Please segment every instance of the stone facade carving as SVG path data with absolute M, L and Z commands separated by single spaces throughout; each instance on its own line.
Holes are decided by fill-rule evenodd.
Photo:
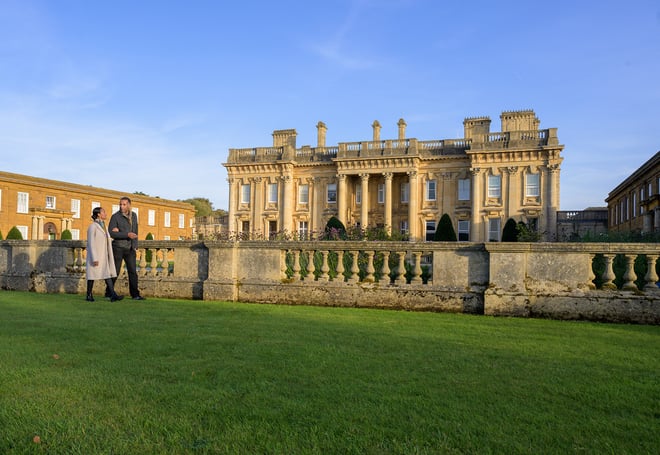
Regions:
M 502 127 L 500 132 L 490 132 L 490 118 L 482 117 L 464 119 L 464 138 L 423 141 L 405 137 L 406 123 L 402 118 L 397 123 L 398 139 L 380 140 L 380 122 L 373 121 L 373 141 L 343 142 L 331 147 L 325 144 L 327 126 L 322 121 L 316 125 L 319 130 L 317 147 L 296 148 L 296 130 L 278 130 L 273 133 L 273 146 L 230 150 L 225 166 L 230 179 L 244 179 L 249 176 L 291 175 L 296 182 L 319 178 L 331 184 L 310 185 L 306 188 L 285 184 L 277 204 L 278 211 L 277 228 L 289 232 L 322 232 L 330 216 L 337 216 L 346 226 L 383 227 L 389 232 L 406 231 L 411 239 L 424 239 L 435 222 L 446 212 L 456 224 L 460 219 L 468 241 L 499 240 L 500 234 L 494 231 L 502 228 L 509 217 L 538 228 L 544 240 L 556 240 L 556 213 L 559 209 L 560 169 L 563 147 L 557 140 L 557 128 L 539 129 L 540 122 L 532 110 L 503 112 L 500 117 Z M 264 220 L 268 215 L 259 208 L 237 204 L 236 185 L 230 185 L 229 229 L 258 237 L 263 235 Z M 301 191 L 309 191 L 307 204 L 298 204 Z M 253 185 L 249 191 L 266 191 L 265 187 Z M 249 223 L 236 223 L 247 216 Z M 303 211 L 307 221 L 301 224 Z M 296 214 L 289 208 L 296 206 Z

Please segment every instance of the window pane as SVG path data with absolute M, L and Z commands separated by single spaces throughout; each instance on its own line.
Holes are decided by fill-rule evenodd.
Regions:
M 383 184 L 378 184 L 378 203 L 383 204 L 385 201 L 385 185 Z
M 337 185 L 336 183 L 332 183 L 327 185 L 327 202 L 330 203 L 336 203 L 337 201 Z
M 471 200 L 470 199 L 470 179 L 459 179 L 458 182 L 458 200 L 463 201 Z
M 278 199 L 278 184 L 276 183 L 272 183 L 268 185 L 268 202 L 271 203 L 277 203 Z
M 241 186 L 241 203 L 244 204 L 249 204 L 250 202 L 250 186 L 249 184 L 245 184 Z
M 526 174 L 526 196 L 533 197 L 539 197 L 539 176 L 538 172 L 533 174 Z
M 401 186 L 401 202 L 404 203 L 408 203 L 409 201 L 409 183 L 402 183 Z
M 431 201 L 437 200 L 436 199 L 436 181 L 434 180 L 428 180 L 427 183 L 426 188 L 427 186 L 427 191 L 426 200 Z
M 309 201 L 309 186 L 306 184 L 304 184 L 299 186 L 299 203 L 303 204 L 307 204 Z
M 498 175 L 494 175 L 492 176 L 488 176 L 488 197 L 495 198 L 499 198 L 501 195 L 501 177 Z

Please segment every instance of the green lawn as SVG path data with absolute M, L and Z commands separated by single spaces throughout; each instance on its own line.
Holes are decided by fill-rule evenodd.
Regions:
M 82 295 L 51 295 L 0 290 L 0 453 L 97 454 L 225 453 L 310 454 L 490 454 L 657 454 L 660 446 L 660 326 L 638 326 L 360 309 L 262 305 L 156 299 L 113 303 L 103 300 L 88 304 Z

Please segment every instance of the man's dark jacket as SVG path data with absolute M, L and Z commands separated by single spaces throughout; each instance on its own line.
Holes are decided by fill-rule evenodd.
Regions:
M 134 232 L 137 236 L 138 232 L 138 223 L 137 216 L 132 210 L 129 215 L 133 218 L 130 224 L 128 218 L 123 215 L 120 210 L 113 214 L 108 225 L 108 229 L 110 236 L 114 239 L 113 246 L 115 248 L 129 249 L 130 248 L 137 249 L 138 243 L 138 239 L 128 239 L 128 232 Z M 119 228 L 119 232 L 113 232 L 114 228 Z

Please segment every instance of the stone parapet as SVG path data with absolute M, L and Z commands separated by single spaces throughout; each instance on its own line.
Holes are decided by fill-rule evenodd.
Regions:
M 138 270 L 141 293 L 146 296 L 206 300 L 222 300 L 265 303 L 356 307 L 466 313 L 505 316 L 536 317 L 650 324 L 660 324 L 660 295 L 656 270 L 660 249 L 658 244 L 578 243 L 497 243 L 322 241 L 297 242 L 291 241 L 196 242 L 192 241 L 141 241 L 138 253 Z M 0 240 L 0 285 L 2 289 L 54 293 L 84 294 L 86 244 L 81 241 L 26 241 Z M 117 292 L 127 294 L 127 279 L 123 271 L 117 282 Z

